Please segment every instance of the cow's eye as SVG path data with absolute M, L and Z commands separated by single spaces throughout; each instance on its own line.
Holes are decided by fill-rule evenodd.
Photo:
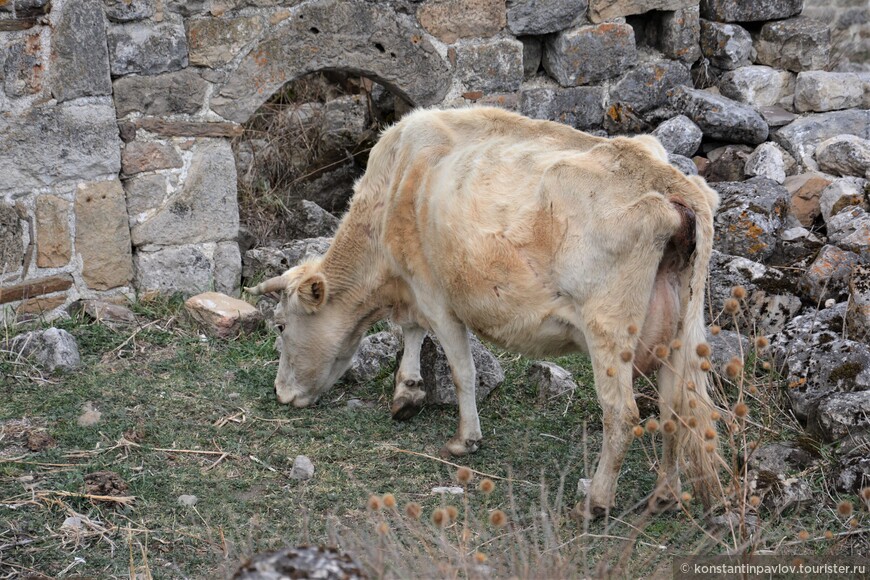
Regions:
M 284 324 L 277 324 L 275 325 L 278 332 L 279 333 L 283 333 L 285 326 Z

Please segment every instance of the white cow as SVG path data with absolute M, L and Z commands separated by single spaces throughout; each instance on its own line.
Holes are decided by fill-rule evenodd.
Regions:
M 460 416 L 458 431 L 444 446 L 454 456 L 476 451 L 482 436 L 475 399 L 475 372 L 466 329 L 507 349 L 535 357 L 583 351 L 591 355 L 597 395 L 603 411 L 603 447 L 587 500 L 593 516 L 604 513 L 613 506 L 617 476 L 639 416 L 632 389 L 632 376 L 658 368 L 661 419 L 677 429 L 663 433 L 663 460 L 652 507 L 673 501 L 680 493 L 679 466 L 684 463 L 698 497 L 706 502 L 718 484 L 712 405 L 707 392 L 708 380 L 696 347 L 704 341 L 703 297 L 713 236 L 713 215 L 719 199 L 700 177 L 687 177 L 668 164 L 665 151 L 654 137 L 600 139 L 554 122 L 532 120 L 494 107 L 453 110 L 417 110 L 386 131 L 372 151 L 366 173 L 356 185 L 354 197 L 327 253 L 248 290 L 253 294 L 281 291 L 275 319 L 284 342 L 274 389 L 280 402 L 307 407 L 336 382 L 347 369 L 367 328 L 387 315 L 403 327 L 405 349 L 396 377 L 392 416 L 403 419 L 415 414 L 423 399 L 419 354 L 426 331 L 434 332 L 446 352 L 456 386 Z

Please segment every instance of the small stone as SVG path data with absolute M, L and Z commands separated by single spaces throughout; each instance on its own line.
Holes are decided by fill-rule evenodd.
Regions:
M 102 300 L 96 299 L 85 299 L 77 302 L 70 306 L 71 313 L 80 313 L 88 317 L 93 320 L 109 324 L 136 324 L 137 320 L 135 314 L 127 307 Z
M 645 13 L 653 10 L 664 11 L 672 11 L 686 8 L 696 4 L 696 2 L 688 0 L 589 0 L 589 18 L 594 22 L 599 22 L 625 16 Z
M 57 370 L 66 371 L 72 371 L 78 369 L 81 365 L 81 359 L 75 338 L 65 330 L 52 327 L 45 330 L 33 331 L 18 335 L 12 338 L 8 349 L 23 356 L 30 357 L 38 364 L 44 367 L 51 373 Z
M 857 437 L 863 432 L 870 430 L 870 391 L 863 391 L 859 392 L 833 393 L 820 403 L 814 418 L 816 426 L 826 441 L 831 442 L 848 437 Z M 870 373 L 869 368 L 855 370 L 866 373 Z
M 864 91 L 863 83 L 857 74 L 820 71 L 807 71 L 798 73 L 795 85 L 794 105 L 797 112 L 822 112 L 859 107 L 862 106 Z
M 102 96 L 111 94 L 111 83 L 109 71 L 109 59 L 106 44 L 106 32 L 103 20 L 102 8 L 98 0 L 71 0 L 63 5 L 55 23 L 52 35 L 52 57 L 51 74 L 52 95 L 60 102 L 90 96 Z
M 757 109 L 771 129 L 785 126 L 794 121 L 798 116 L 790 112 L 779 106 L 762 106 Z
M 303 455 L 298 455 L 295 459 L 290 474 L 291 479 L 306 480 L 310 479 L 314 476 L 315 468 L 309 457 Z
M 83 522 L 81 516 L 68 516 L 63 522 L 60 529 L 66 529 L 74 531 L 80 531 L 83 526 Z
M 519 105 L 519 109 L 523 114 L 532 118 L 552 120 L 580 129 L 587 129 L 599 126 L 604 120 L 603 87 L 570 87 L 564 88 L 552 83 L 553 86 L 525 86 L 521 89 Z
M 566 395 L 573 394 L 577 386 L 570 372 L 553 363 L 542 361 L 534 361 L 525 375 L 530 384 L 536 387 L 538 394 L 538 401 L 543 404 L 548 402 L 552 399 Z
M 847 208 L 831 217 L 827 224 L 829 242 L 835 244 L 842 249 L 853 252 L 859 256 L 863 262 L 870 263 L 870 214 L 862 207 L 853 206 Z
M 292 240 L 299 240 L 315 238 L 328 238 L 334 234 L 339 224 L 339 219 L 329 213 L 315 203 L 307 200 L 289 204 L 285 214 L 286 220 L 293 225 L 288 227 L 287 237 Z
M 675 154 L 669 154 L 668 159 L 669 163 L 679 169 L 684 175 L 699 175 L 699 172 L 695 163 L 690 158 Z
M 864 192 L 867 185 L 868 181 L 864 179 L 853 177 L 846 177 L 844 178 L 836 179 L 821 191 L 820 198 L 820 209 L 823 219 L 827 223 L 836 215 L 845 208 L 850 206 L 862 204 L 864 200 Z
M 716 226 L 714 242 L 717 251 L 740 256 L 757 261 L 763 261 L 772 255 L 776 248 L 778 231 L 782 227 L 790 198 L 787 191 L 781 186 L 767 179 L 755 177 L 745 182 L 723 182 L 710 185 L 720 193 L 722 202 L 715 219 Z
M 438 486 L 432 488 L 431 493 L 434 495 L 460 495 L 464 494 L 464 488 L 457 486 Z
M 702 17 L 721 22 L 752 22 L 772 20 L 777 20 L 790 17 L 800 13 L 804 4 L 803 0 L 776 0 L 756 1 L 734 0 L 700 0 L 700 6 Z
M 104 0 L 106 15 L 108 19 L 114 22 L 128 22 L 146 19 L 154 15 L 156 9 L 155 4 L 155 0 Z
M 853 270 L 849 283 L 850 298 L 847 309 L 846 320 L 847 327 L 852 335 L 870 342 L 870 267 L 863 265 L 857 265 Z
M 652 133 L 669 153 L 690 157 L 698 150 L 702 140 L 703 134 L 700 128 L 686 116 L 678 115 L 660 124 Z
M 216 68 L 229 62 L 250 42 L 254 40 L 262 30 L 263 26 L 259 17 L 237 17 L 235 18 L 208 18 L 192 19 L 187 21 L 187 36 L 189 51 L 189 65 Z
M 640 131 L 647 132 L 660 115 L 660 110 L 667 107 L 670 95 L 676 86 L 692 87 L 691 74 L 685 65 L 667 60 L 653 60 L 648 62 L 641 63 L 625 73 L 609 90 L 605 119 L 605 128 L 611 133 L 628 133 Z
M 701 57 L 701 50 L 699 45 L 700 29 L 699 10 L 697 6 L 689 6 L 678 10 L 662 12 L 660 17 L 655 22 L 656 27 L 654 45 L 665 57 L 687 63 L 693 63 Z
M 708 152 L 707 157 L 709 162 L 705 170 L 704 175 L 708 182 L 718 182 L 741 181 L 745 179 L 745 169 L 746 161 L 752 152 L 751 148 L 745 145 L 725 145 L 727 146 L 717 148 Z
M 198 502 L 198 498 L 196 495 L 185 494 L 178 496 L 177 501 L 178 505 L 185 507 L 191 507 L 195 506 Z
M 811 227 L 816 218 L 821 215 L 820 197 L 822 192 L 832 181 L 820 173 L 807 172 L 799 175 L 788 177 L 784 180 L 784 186 L 792 196 L 789 211 L 790 215 L 797 219 L 805 227 Z
M 146 76 L 126 76 L 113 81 L 113 95 L 118 117 L 123 117 L 133 112 L 140 112 L 146 115 L 162 116 L 178 114 L 196 114 L 203 106 L 209 85 L 196 70 L 187 68 L 180 71 Z
M 69 222 L 71 207 L 71 203 L 61 198 L 51 195 L 40 195 L 36 201 L 37 266 L 44 268 L 63 267 L 69 263 L 72 255 L 72 248 L 70 226 Z
M 784 151 L 777 145 L 773 143 L 768 142 L 759 145 L 747 159 L 744 169 L 746 177 L 764 177 L 780 184 L 784 183 L 786 177 L 785 166 L 785 162 L 783 156 Z
M 518 38 L 523 44 L 523 69 L 524 79 L 529 79 L 535 77 L 540 67 L 543 53 L 543 47 L 541 39 L 535 36 L 524 36 Z
M 824 141 L 816 147 L 815 157 L 820 169 L 825 172 L 841 176 L 870 177 L 870 140 L 851 135 L 842 135 Z
M 772 134 L 772 140 L 779 144 L 794 157 L 797 162 L 805 168 L 813 170 L 819 169 L 814 157 L 817 146 L 824 141 L 842 135 L 854 135 L 865 139 L 870 138 L 870 110 L 851 109 L 826 113 L 804 115 Z
M 21 225 L 21 218 L 13 205 L 0 203 L 0 271 L 7 273 L 14 273 L 21 269 L 24 256 L 24 246 L 23 229 Z
M 190 295 L 205 291 L 213 286 L 214 254 L 214 244 L 208 245 L 189 244 L 191 245 L 155 247 L 145 250 L 139 247 L 133 257 L 135 271 L 134 286 L 141 292 L 155 291 L 166 295 L 178 292 Z
M 186 311 L 211 334 L 223 338 L 230 338 L 243 334 L 248 334 L 254 331 L 262 322 L 262 316 L 256 308 L 247 302 L 216 292 L 207 292 L 189 298 L 185 303 Z
M 100 421 L 102 414 L 94 405 L 95 404 L 89 401 L 82 405 L 82 413 L 77 420 L 77 424 L 81 427 L 91 427 L 95 425 Z

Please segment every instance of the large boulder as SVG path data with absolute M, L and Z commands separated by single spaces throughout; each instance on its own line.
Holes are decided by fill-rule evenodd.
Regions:
M 423 343 L 421 351 L 421 375 L 423 380 L 427 403 L 437 405 L 457 405 L 458 401 L 449 363 L 441 345 L 432 336 L 427 336 Z M 473 361 L 475 365 L 477 381 L 475 391 L 477 401 L 481 401 L 505 380 L 504 370 L 498 360 L 476 337 L 469 333 Z

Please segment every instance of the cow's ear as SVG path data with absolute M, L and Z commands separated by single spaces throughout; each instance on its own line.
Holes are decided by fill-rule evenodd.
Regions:
M 300 282 L 297 290 L 300 302 L 308 313 L 314 313 L 327 301 L 328 287 L 326 279 L 322 273 L 316 272 L 302 279 Z

